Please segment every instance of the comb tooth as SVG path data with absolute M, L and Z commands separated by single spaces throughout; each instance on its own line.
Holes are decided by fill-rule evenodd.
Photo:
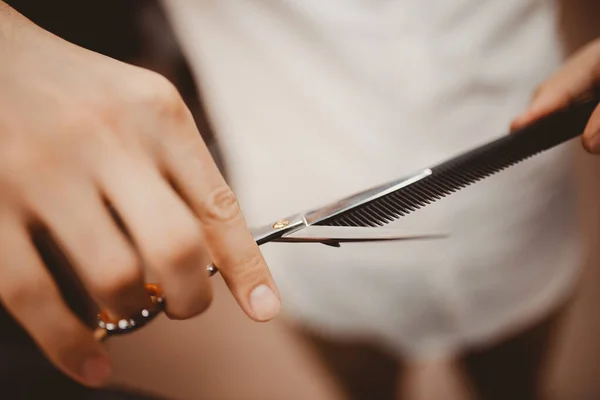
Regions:
M 386 217 L 386 216 L 377 205 L 374 201 L 373 203 L 368 204 L 364 209 L 365 214 L 371 217 L 372 218 L 380 218 L 384 220 L 393 220 L 389 217 Z
M 375 219 L 374 220 L 374 216 L 366 212 L 366 209 L 355 210 L 357 211 L 354 214 L 355 217 L 366 225 L 371 226 L 377 226 L 379 225 Z
M 461 189 L 467 186 L 470 182 L 470 180 L 466 177 L 461 175 L 459 176 L 449 176 L 451 182 L 456 182 L 455 185 L 454 191 Z
M 399 213 L 397 207 L 391 207 L 387 205 L 382 201 L 376 201 L 366 209 L 376 216 L 381 221 L 385 223 L 389 223 L 398 218 L 403 214 Z
M 351 216 L 348 216 L 346 223 L 347 226 L 355 226 L 353 227 L 360 226 L 370 226 L 370 225 L 359 222 L 356 221 L 359 221 L 355 218 L 351 218 Z
M 444 182 L 440 181 L 441 182 L 436 182 L 431 185 L 428 189 L 429 190 L 433 193 L 434 193 L 440 198 L 447 196 L 451 191 L 451 187 L 450 187 L 446 184 Z
M 415 186 L 416 189 L 433 199 L 440 199 L 442 196 L 434 191 L 434 190 L 428 188 L 424 185 L 421 184 L 421 182 L 417 182 Z
M 341 217 L 333 221 L 334 222 L 337 224 L 334 226 L 341 226 L 339 227 L 348 226 L 345 222 L 345 218 L 342 214 Z
M 462 185 L 463 188 L 474 182 L 479 181 L 477 180 L 481 179 L 481 174 L 476 174 L 472 172 L 463 172 L 463 176 Z
M 441 177 L 438 183 L 440 185 L 445 189 L 447 193 L 452 193 L 458 190 L 459 183 L 454 182 L 446 176 L 442 176 L 444 177 Z
M 398 209 L 400 209 L 406 214 L 408 214 L 416 210 L 416 208 L 408 205 L 400 199 L 396 197 L 397 198 L 391 199 L 395 204 L 398 204 Z
M 494 159 L 485 166 L 485 171 L 486 175 L 488 175 L 494 173 L 503 168 L 503 166 L 510 165 L 513 161 L 513 157 L 497 157 Z
M 420 190 L 419 189 L 419 188 L 415 186 L 415 187 L 411 188 L 413 189 L 412 194 L 414 198 L 419 199 L 420 202 L 425 203 L 422 205 L 430 204 L 432 201 L 432 199 Z
M 356 224 L 350 221 L 349 218 L 345 217 L 340 221 L 341 226 L 349 227 L 354 226 L 356 226 Z
M 408 211 L 403 203 L 397 200 L 397 196 L 390 196 L 386 198 L 385 199 L 385 204 L 386 204 L 391 208 L 395 210 L 400 211 L 404 213 L 407 213 Z
M 503 165 L 506 163 L 506 160 L 491 160 L 493 161 L 487 163 L 479 168 L 478 169 L 479 175 L 483 176 L 485 175 L 486 176 L 491 174 L 497 171 Z
M 392 218 L 386 217 L 385 219 L 381 218 L 372 221 L 378 226 L 383 226 L 393 221 L 396 218 Z
M 371 226 L 371 225 L 368 219 L 367 220 L 363 220 L 358 214 L 358 212 L 355 212 L 348 215 L 349 220 L 355 224 L 354 226 L 362 226 L 364 225 Z M 359 211 L 361 210 L 357 210 L 355 211 Z
M 430 202 L 431 201 L 422 199 L 412 191 L 407 191 L 406 196 L 407 200 L 412 202 L 417 208 L 420 208 L 425 206 L 430 203 Z
M 379 221 L 374 221 L 371 225 L 371 227 L 382 227 L 391 222 L 393 221 L 389 220 L 391 221 L 381 221 L 377 220 Z
M 407 210 L 402 207 L 398 206 L 397 204 L 392 202 L 389 198 L 384 198 L 386 199 L 381 199 L 381 204 L 383 204 L 386 208 L 393 211 L 401 216 L 403 216 L 409 213 Z
M 377 202 L 378 206 L 380 207 L 386 212 L 391 215 L 395 216 L 395 218 L 397 218 L 403 215 L 403 213 L 395 208 L 395 207 L 389 205 L 387 199 L 383 198 L 378 201 Z
M 374 202 L 368 206 L 367 206 L 366 210 L 371 213 L 378 217 L 381 222 L 387 223 L 391 222 L 396 218 L 398 217 L 394 216 L 387 216 L 386 213 L 382 212 L 378 204 Z
M 486 160 L 486 163 L 474 164 L 470 169 L 464 168 L 467 166 L 463 166 L 461 169 L 461 173 L 464 177 L 465 179 L 470 181 L 471 180 L 476 178 L 480 176 L 483 171 L 487 166 L 490 160 Z
M 414 191 L 412 187 L 411 188 L 405 191 L 404 194 L 405 199 L 413 204 L 418 205 L 425 205 L 425 204 L 414 192 Z
M 359 226 L 354 222 L 349 218 L 349 217 L 345 217 L 343 221 L 344 226 Z
M 381 205 L 381 207 L 385 210 L 389 210 L 387 213 L 392 212 L 401 216 L 408 214 L 408 212 L 404 206 L 391 197 L 386 197 L 388 198 L 381 198 L 377 203 Z
M 388 224 L 396 219 L 397 217 L 384 213 L 376 204 L 373 204 L 372 212 L 377 216 L 377 219 L 375 220 L 378 225 L 381 226 Z
M 401 201 L 408 206 L 414 210 L 416 210 L 420 208 L 420 204 L 413 198 L 411 198 L 409 191 L 405 191 L 400 198 Z
M 390 200 L 397 204 L 402 208 L 407 211 L 415 211 L 417 208 L 404 199 L 400 193 L 398 193 L 393 196 L 390 196 Z
M 381 213 L 373 211 L 373 204 L 369 204 L 369 206 L 361 210 L 357 210 L 361 216 L 366 219 L 370 222 L 371 226 L 382 226 L 392 221 L 392 218 L 382 218 L 379 214 Z

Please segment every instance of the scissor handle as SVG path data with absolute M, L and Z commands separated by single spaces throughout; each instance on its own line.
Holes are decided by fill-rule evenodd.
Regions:
M 137 315 L 127 318 L 118 319 L 118 320 L 111 319 L 106 311 L 102 310 L 97 314 L 97 327 L 94 333 L 95 338 L 101 342 L 111 336 L 121 335 L 131 333 L 146 325 L 157 317 L 165 309 L 166 303 L 161 287 L 157 284 L 147 283 L 145 288 L 151 300 L 152 306 L 141 310 Z M 211 278 L 214 275 L 218 272 L 218 268 L 213 264 L 209 264 L 206 268 Z

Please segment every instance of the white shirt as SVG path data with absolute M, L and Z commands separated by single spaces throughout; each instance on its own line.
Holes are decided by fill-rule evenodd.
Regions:
M 555 35 L 555 4 L 548 0 L 262 0 L 169 0 L 165 2 L 197 78 L 230 173 L 230 182 L 251 225 L 263 225 L 296 212 L 317 207 L 350 194 L 432 165 L 506 133 L 510 120 L 526 106 L 533 87 L 559 64 L 561 55 Z M 340 336 L 365 335 L 408 357 L 438 357 L 459 351 L 466 345 L 488 342 L 541 318 L 567 296 L 582 262 L 572 183 L 572 146 L 565 145 L 520 164 L 397 221 L 389 227 L 451 233 L 450 239 L 407 243 L 350 244 L 337 248 L 306 244 L 267 244 L 262 248 L 283 296 L 284 312 L 301 322 Z

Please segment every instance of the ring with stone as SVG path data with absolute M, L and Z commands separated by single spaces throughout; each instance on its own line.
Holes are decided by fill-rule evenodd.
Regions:
M 145 287 L 150 297 L 152 303 L 151 307 L 142 309 L 137 315 L 128 318 L 124 318 L 116 320 L 110 318 L 107 312 L 101 311 L 97 317 L 97 328 L 94 334 L 97 340 L 104 340 L 106 337 L 130 333 L 144 326 L 151 321 L 163 311 L 165 306 L 165 299 L 159 286 L 155 284 L 146 284 Z
M 97 316 L 97 327 L 94 333 L 95 338 L 100 341 L 112 336 L 130 333 L 146 325 L 159 315 L 165 308 L 166 301 L 159 285 L 155 284 L 146 284 L 145 286 L 152 303 L 151 307 L 143 309 L 136 315 L 132 317 L 115 320 L 110 318 L 106 311 L 101 311 Z M 211 278 L 214 275 L 218 272 L 218 268 L 213 264 L 209 264 L 206 268 Z

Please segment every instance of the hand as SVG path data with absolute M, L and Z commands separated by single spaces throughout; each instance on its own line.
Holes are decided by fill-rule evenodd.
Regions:
M 103 384 L 111 373 L 107 355 L 92 333 L 66 306 L 52 277 L 43 264 L 30 238 L 31 226 L 43 226 L 68 256 L 74 271 L 98 306 L 116 317 L 127 317 L 140 311 L 149 301 L 143 286 L 148 273 L 160 284 L 167 300 L 167 315 L 178 320 L 202 313 L 209 305 L 212 295 L 206 264 L 215 262 L 240 306 L 254 321 L 270 320 L 279 310 L 278 292 L 262 256 L 248 229 L 235 197 L 220 174 L 198 132 L 191 115 L 174 87 L 164 78 L 149 71 L 125 64 L 70 44 L 37 27 L 0 0 L 0 155 L 0 298 L 5 307 L 28 332 L 52 362 L 68 375 L 86 385 L 95 386 Z M 120 230 L 107 209 L 108 204 L 114 209 L 126 227 L 127 236 Z
M 531 103 L 526 111 L 512 122 L 511 129 L 517 129 L 568 105 L 576 98 L 584 94 L 600 83 L 600 38 L 588 44 L 567 61 L 565 65 L 556 73 L 540 85 L 535 92 Z M 590 152 L 600 155 L 600 107 L 596 107 L 586 127 L 582 138 L 585 148 Z

